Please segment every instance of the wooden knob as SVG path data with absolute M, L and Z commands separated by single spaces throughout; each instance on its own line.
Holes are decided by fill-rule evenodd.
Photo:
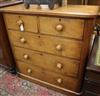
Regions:
M 28 73 L 32 73 L 32 69 L 28 69 L 27 71 Z
M 21 32 L 24 32 L 25 30 L 24 26 L 24 22 L 22 20 L 18 20 L 20 21 L 17 21 L 17 23 Z
M 62 83 L 62 79 L 60 78 L 58 78 L 57 81 L 60 85 Z
M 24 57 L 24 59 L 29 59 L 29 55 L 26 54 L 22 57 Z
M 62 69 L 63 65 L 61 63 L 57 63 L 57 67 L 58 69 Z
M 56 27 L 56 30 L 60 32 L 63 31 L 64 26 L 62 24 L 58 24 Z
M 57 52 L 58 51 L 62 51 L 62 45 L 58 44 L 56 47 Z
M 18 20 L 17 23 L 20 27 L 21 24 L 23 24 L 25 23 L 21 20 Z
M 26 42 L 25 38 L 21 38 L 20 41 L 22 43 L 26 43 Z

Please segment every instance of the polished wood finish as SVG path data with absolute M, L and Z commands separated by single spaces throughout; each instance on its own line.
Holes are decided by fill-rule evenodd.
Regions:
M 82 45 L 81 47 L 82 42 L 80 41 L 69 39 L 62 38 L 56 37 L 54 37 L 43 35 L 34 34 L 26 32 L 22 32 L 9 30 L 8 32 L 9 38 L 12 43 L 12 44 L 17 46 L 26 48 L 30 49 L 44 52 L 49 53 L 56 55 L 67 57 L 71 58 L 80 59 L 81 49 Z M 24 38 L 26 42 L 23 43 L 21 40 L 23 38 Z M 60 44 L 61 48 L 63 49 L 61 50 L 58 48 Z
M 3 56 L 1 46 L 0 44 L 0 63 L 3 64 Z
M 11 21 L 9 21 L 8 25 L 6 22 L 7 20 L 5 16 L 6 13 L 7 15 L 8 13 L 7 18 L 9 14 L 12 14 L 24 16 L 24 19 L 17 22 L 17 25 L 12 28 L 11 29 L 7 28 L 7 33 L 13 53 L 16 64 L 16 68 L 21 77 L 27 78 L 29 80 L 43 85 L 53 89 L 58 90 L 65 93 L 69 96 L 74 96 L 81 95 L 81 90 L 84 73 L 85 63 L 89 52 L 89 48 L 90 38 L 92 33 L 95 20 L 98 11 L 98 7 L 92 6 L 66 6 L 56 9 L 52 10 L 46 9 L 38 9 L 36 8 L 38 7 L 33 5 L 29 10 L 27 10 L 22 6 L 24 5 L 15 5 L 17 6 L 8 7 L 0 9 L 1 13 L 3 14 L 6 25 L 6 28 Z M 24 25 L 23 23 L 25 19 L 26 20 L 27 16 L 30 16 L 35 17 L 36 15 L 36 20 L 35 24 L 37 25 L 37 29 L 36 27 L 37 32 L 26 30 L 31 28 L 31 27 L 23 29 Z M 62 32 L 65 34 L 63 35 L 57 35 L 57 33 L 52 33 L 56 31 Z M 14 29 L 14 28 L 19 25 L 21 29 L 22 30 Z M 29 19 L 31 18 L 28 18 L 27 23 L 29 22 L 34 23 Z M 65 20 L 69 21 L 70 27 L 66 21 Z M 69 34 L 65 33 L 68 29 Z M 50 21 L 50 25 L 47 22 L 47 20 Z M 50 26 L 53 24 L 55 24 L 55 26 Z M 48 30 L 43 30 L 47 28 Z M 14 21 L 14 18 L 11 20 Z M 48 27 L 45 25 L 48 24 Z M 48 28 L 50 27 L 50 31 Z M 60 24 L 58 23 L 61 22 Z M 61 34 L 63 33 L 58 33 Z
M 13 47 L 13 52 L 16 59 L 17 60 L 18 60 L 31 64 L 29 65 L 34 65 L 32 66 L 36 65 L 47 70 L 55 72 L 59 74 L 61 74 L 67 76 L 78 77 L 78 73 L 79 61 L 75 60 L 73 60 L 61 57 L 48 54 L 39 52 L 33 51 L 26 49 L 17 47 Z
M 81 45 L 83 45 L 82 48 L 81 58 L 80 67 L 79 78 L 81 79 L 79 79 L 81 82 L 80 84 L 82 84 L 82 80 L 83 77 L 85 72 L 85 67 L 86 61 L 89 55 L 89 50 L 90 52 L 89 48 L 90 50 L 90 42 L 88 41 L 90 41 L 93 30 L 94 25 L 92 20 L 90 19 L 86 21 L 85 24 L 84 29 L 85 27 L 84 32 L 84 43 Z M 84 64 L 84 65 L 81 64 L 85 63 Z M 81 87 L 82 87 L 83 86 L 81 86 Z M 79 86 L 80 86 L 80 85 L 79 85 Z
M 22 26 L 18 23 L 22 23 L 20 21 L 21 19 L 24 29 L 24 31 L 28 31 L 36 33 L 38 32 L 37 27 L 37 17 L 35 16 L 22 15 L 10 14 L 4 14 L 4 18 L 7 30 L 8 29 L 19 30 L 20 32 L 20 26 Z M 27 21 L 28 19 L 28 23 Z M 11 20 L 11 18 L 12 18 L 12 19 Z
M 70 5 L 57 8 L 53 10 L 52 11 L 47 8 L 45 8 L 41 9 L 36 7 L 38 6 L 32 5 L 30 9 L 26 10 L 28 9 L 25 9 L 24 5 L 22 4 L 20 4 L 15 6 L 2 8 L 0 10 L 2 12 L 16 13 L 20 14 L 18 13 L 25 14 L 37 15 L 52 16 L 56 16 L 60 17 L 59 16 L 64 17 L 68 16 L 66 17 L 72 17 L 76 18 L 74 17 L 85 18 L 94 18 L 95 15 L 96 17 L 98 10 L 98 6 L 85 6 L 85 7 L 82 5 Z
M 84 21 L 80 19 L 76 19 L 66 18 L 56 18 L 52 17 L 54 18 L 48 17 L 41 17 L 39 18 L 40 20 L 40 27 L 41 33 L 46 34 L 48 34 L 58 36 L 67 37 L 71 38 L 78 39 L 82 40 L 83 39 L 83 35 Z
M 86 0 L 86 4 L 89 5 L 95 5 L 100 6 L 100 0 Z M 100 16 L 100 7 L 99 10 L 98 16 Z M 97 20 L 98 20 L 98 19 L 97 18 Z
M 59 74 L 57 74 L 53 72 L 49 71 L 45 69 L 45 70 L 39 67 L 36 67 L 34 64 L 33 66 L 29 64 L 23 62 L 19 62 L 18 60 L 16 67 L 17 65 L 18 70 L 20 73 L 28 75 L 28 76 L 36 78 L 46 82 L 49 83 L 53 84 L 57 86 L 62 87 L 66 89 L 68 89 L 74 91 L 76 90 L 76 88 L 78 81 L 76 78 L 65 77 Z

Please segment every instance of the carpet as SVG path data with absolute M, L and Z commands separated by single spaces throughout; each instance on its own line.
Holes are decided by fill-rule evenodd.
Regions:
M 15 75 L 10 74 L 8 71 L 1 67 L 0 68 L 0 96 L 67 96 L 65 95 L 64 95 L 55 91 L 51 90 L 36 84 L 30 82 L 22 79 Z

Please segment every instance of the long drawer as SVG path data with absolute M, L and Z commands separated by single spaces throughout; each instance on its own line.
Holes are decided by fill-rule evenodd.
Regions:
M 59 74 L 61 74 L 65 76 L 78 77 L 78 72 L 79 64 L 80 62 L 76 60 L 72 60 L 70 59 L 64 58 L 57 56 L 52 55 L 41 52 L 33 51 L 22 48 L 17 47 L 13 47 L 13 51 L 15 59 L 18 60 L 28 63 L 34 66 L 34 65 L 38 65 L 37 66 L 45 69 L 44 70 L 46 69 L 47 70 L 55 72 Z
M 20 14 L 17 15 L 17 14 L 7 14 L 8 13 L 4 14 L 5 25 L 6 24 L 7 29 L 13 29 L 13 30 L 18 30 L 21 31 L 21 28 L 22 28 L 22 30 L 24 30 L 24 31 L 34 32 L 34 33 L 37 33 L 38 32 L 38 28 L 37 27 L 38 26 L 38 22 L 37 22 L 37 16 L 31 16 L 31 15 L 20 15 Z M 23 28 L 22 27 L 23 27 Z
M 61 18 L 51 17 L 41 17 L 43 16 L 39 17 L 40 21 L 40 32 L 44 34 L 46 34 L 58 36 L 66 37 L 78 39 L 82 40 L 83 38 L 84 20 L 80 19 L 65 18 Z
M 26 48 L 40 51 L 49 53 L 61 56 L 63 56 L 71 58 L 80 59 L 80 58 L 82 43 L 83 42 L 71 39 L 68 39 L 56 37 L 43 35 L 34 34 L 26 32 L 22 32 L 9 30 L 8 33 L 10 41 L 12 44 L 18 46 Z
M 61 75 L 55 74 L 57 73 L 50 72 L 47 70 L 45 70 L 41 68 L 34 66 L 34 67 L 27 63 L 17 61 L 16 64 L 17 62 L 16 66 L 18 71 L 19 72 L 28 76 L 34 77 L 35 78 L 46 82 L 60 87 L 63 88 L 61 87 L 66 88 L 70 90 L 75 91 L 76 91 L 77 83 L 78 85 L 78 80 L 74 78 L 66 77 L 65 77 Z

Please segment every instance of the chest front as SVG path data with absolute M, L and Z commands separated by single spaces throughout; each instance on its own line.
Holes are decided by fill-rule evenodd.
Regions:
M 17 73 L 18 73 L 20 77 L 25 78 L 29 80 L 47 87 L 49 87 L 55 90 L 66 93 L 69 96 L 73 96 L 80 95 L 81 93 L 82 77 L 83 79 L 84 70 L 86 59 L 88 52 L 89 47 L 89 43 L 91 35 L 94 22 L 94 19 L 77 17 L 71 16 L 53 15 L 54 16 L 49 15 L 33 14 L 24 14 L 23 12 L 15 13 L 17 12 L 10 13 L 4 12 L 3 15 L 4 20 L 7 31 L 7 33 L 9 40 L 14 59 L 14 60 L 16 64 Z

